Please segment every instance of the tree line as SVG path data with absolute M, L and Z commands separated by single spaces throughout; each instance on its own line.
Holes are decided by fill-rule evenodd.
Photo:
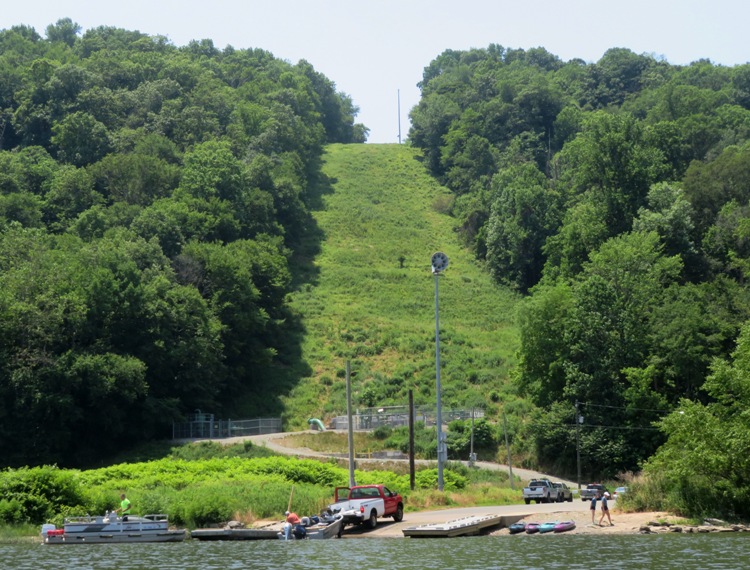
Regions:
M 219 413 L 242 407 L 246 413 L 282 413 L 278 397 L 287 388 L 271 370 L 293 363 L 296 319 L 285 301 L 292 282 L 292 257 L 314 246 L 304 239 L 313 231 L 309 210 L 323 146 L 331 142 L 365 142 L 369 129 L 353 121 L 359 111 L 350 98 L 304 60 L 292 65 L 261 49 L 217 49 L 210 40 L 193 41 L 179 48 L 165 38 L 112 27 L 85 30 L 67 17 L 47 27 L 45 39 L 27 25 L 0 30 L 0 421 L 2 466 L 53 463 L 64 465 L 84 464 L 136 441 L 167 435 L 172 422 L 199 408 Z
M 732 426 L 734 446 L 686 445 L 680 453 L 693 455 L 692 466 L 702 465 L 701 485 L 716 479 L 748 489 L 731 470 L 710 467 L 747 447 L 748 420 L 738 410 L 748 404 L 748 380 L 743 377 L 747 348 L 740 335 L 750 315 L 747 281 L 750 258 L 750 64 L 727 67 L 703 59 L 683 66 L 621 48 L 609 49 L 598 62 L 565 61 L 541 48 L 525 50 L 492 45 L 484 49 L 446 50 L 423 69 L 420 102 L 411 112 L 410 142 L 423 150 L 429 170 L 454 192 L 452 210 L 462 237 L 497 279 L 526 295 L 519 314 L 522 342 L 514 381 L 519 393 L 539 407 L 538 417 L 528 427 L 543 465 L 576 473 L 575 425 L 579 420 L 584 474 L 606 476 L 637 469 L 677 430 L 686 438 L 688 424 L 696 429 L 692 437 L 700 441 L 706 430 Z M 698 411 L 715 421 L 676 421 Z M 719 442 L 714 432 L 705 441 Z

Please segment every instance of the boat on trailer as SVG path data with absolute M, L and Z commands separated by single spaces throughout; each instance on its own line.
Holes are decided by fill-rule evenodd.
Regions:
M 95 544 L 118 543 L 173 542 L 182 542 L 186 537 L 186 529 L 170 529 L 167 514 L 151 514 L 140 516 L 117 517 L 116 513 L 108 513 L 103 516 L 87 516 L 66 518 L 61 530 L 50 524 L 43 525 L 41 533 L 45 544 Z

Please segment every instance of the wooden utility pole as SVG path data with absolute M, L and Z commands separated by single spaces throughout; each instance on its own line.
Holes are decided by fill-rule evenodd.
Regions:
M 510 485 L 511 489 L 514 489 L 514 485 L 512 469 L 511 460 L 511 455 L 508 436 L 507 429 L 507 420 L 505 412 L 503 410 L 503 418 L 505 438 L 507 452 L 509 472 L 509 477 Z
M 415 490 L 415 443 L 414 408 L 413 393 L 412 389 L 409 389 L 408 394 L 408 411 L 409 415 L 408 419 L 409 439 L 409 461 L 410 483 L 410 489 Z
M 354 473 L 355 466 L 354 463 L 354 451 L 353 428 L 353 419 L 351 399 L 351 386 L 350 361 L 346 360 L 346 394 L 347 402 L 348 436 L 349 466 L 349 486 L 352 487 L 356 485 Z

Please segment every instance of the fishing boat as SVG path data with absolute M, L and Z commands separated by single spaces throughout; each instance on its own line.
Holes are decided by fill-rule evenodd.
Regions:
M 186 529 L 170 529 L 167 514 L 152 514 L 141 516 L 118 517 L 114 512 L 109 512 L 102 516 L 87 516 L 66 518 L 62 528 L 58 529 L 55 525 L 47 524 L 43 525 L 41 533 L 45 544 L 91 544 L 114 543 L 169 542 L 182 542 L 186 537 Z
M 343 531 L 343 517 L 340 515 L 333 516 L 313 517 L 302 517 L 302 524 L 293 526 L 287 523 L 282 530 L 277 533 L 278 538 L 282 540 L 309 539 L 319 539 L 340 538 Z
M 531 523 L 527 523 L 525 532 L 528 534 L 534 534 L 539 532 L 540 528 L 540 523 L 530 522 Z
M 510 534 L 515 534 L 522 533 L 526 531 L 527 523 L 523 521 L 519 521 L 510 525 L 509 528 Z
M 575 521 L 570 520 L 568 521 L 563 521 L 556 524 L 554 528 L 554 532 L 558 533 L 567 531 L 575 529 L 576 525 Z
M 544 533 L 554 532 L 555 527 L 558 523 L 556 522 L 546 522 L 539 525 L 539 532 L 543 534 Z

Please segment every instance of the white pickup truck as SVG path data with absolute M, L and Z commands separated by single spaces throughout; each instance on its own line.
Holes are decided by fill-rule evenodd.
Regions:
M 523 496 L 525 504 L 529 504 L 532 500 L 538 503 L 543 503 L 558 502 L 558 489 L 552 485 L 550 481 L 546 479 L 539 479 L 537 480 L 531 480 L 528 486 L 523 489 Z
M 393 492 L 382 485 L 364 485 L 351 487 L 336 487 L 334 501 L 328 508 L 333 513 L 342 515 L 344 525 L 349 524 L 359 524 L 366 522 L 371 529 L 376 527 L 378 517 L 391 517 L 397 522 L 403 521 L 403 499 L 397 492 Z

